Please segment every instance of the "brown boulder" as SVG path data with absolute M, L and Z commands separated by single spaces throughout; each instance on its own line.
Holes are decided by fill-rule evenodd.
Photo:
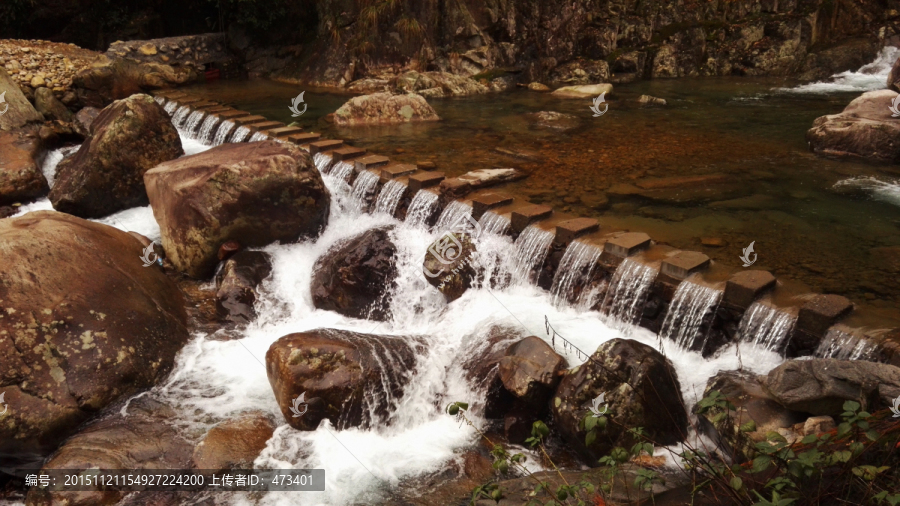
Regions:
M 90 131 L 92 126 L 93 122 L 97 117 L 100 114 L 101 110 L 94 107 L 84 107 L 75 114 L 75 120 L 83 126 L 85 130 Z
M 887 88 L 894 91 L 900 92 L 900 57 L 894 63 L 889 73 L 886 84 Z
M 18 86 L 10 77 L 4 68 L 0 67 L 0 96 L 4 100 L 0 100 L 0 121 L 0 131 L 8 131 L 16 129 L 23 126 L 27 123 L 39 121 L 43 120 L 42 115 L 35 109 L 22 92 Z
M 506 390 L 522 400 L 534 406 L 544 406 L 561 379 L 560 371 L 566 367 L 566 360 L 555 352 L 552 347 L 543 340 L 534 336 L 529 336 L 515 343 L 508 348 L 505 355 L 499 362 L 499 372 L 500 378 Z
M 476 253 L 476 246 L 469 233 L 447 232 L 428 247 L 423 263 L 423 270 L 426 280 L 443 294 L 448 303 L 460 298 L 471 285 L 477 273 L 476 269 L 472 262 Z
M 56 180 L 49 196 L 56 210 L 87 218 L 101 217 L 121 210 L 148 204 L 143 174 L 158 164 L 181 156 L 183 152 L 179 135 L 163 108 L 148 95 L 134 95 L 125 99 L 117 101 L 103 110 L 92 124 L 91 134 L 76 153 L 64 159 L 57 167 Z
M 49 88 L 42 87 L 35 90 L 35 109 L 42 114 L 46 119 L 50 120 L 71 121 L 73 117 L 72 113 L 57 99 Z
M 177 269 L 195 278 L 206 278 L 212 275 L 217 263 L 220 246 L 227 241 L 236 240 L 245 247 L 261 247 L 274 242 L 292 242 L 301 237 L 316 237 L 327 223 L 331 195 L 307 153 L 294 145 L 272 141 L 226 144 L 201 153 L 163 163 L 148 171 L 144 178 L 154 215 L 161 228 L 162 242 L 168 258 Z
M 413 93 L 396 95 L 389 93 L 376 93 L 352 98 L 338 109 L 334 114 L 334 124 L 341 126 L 346 126 L 401 123 L 440 120 L 434 110 L 421 95 Z
M 812 151 L 823 156 L 851 159 L 861 159 L 881 163 L 900 163 L 900 144 L 897 140 L 900 135 L 900 119 L 892 117 L 891 107 L 898 92 L 891 90 L 879 90 L 864 93 L 855 99 L 839 114 L 819 117 L 814 121 L 813 126 L 807 133 L 806 138 Z
M 224 471 L 230 469 L 249 469 L 253 467 L 253 462 L 266 446 L 267 442 L 272 436 L 276 426 L 267 414 L 258 411 L 246 413 L 218 424 L 210 430 L 194 449 L 192 460 L 194 469 Z
M 34 159 L 39 151 L 39 143 L 36 139 L 21 132 L 6 132 L 0 131 L 0 206 L 33 200 L 46 194 L 50 190 L 47 181 Z
M 268 254 L 260 251 L 251 251 L 243 250 L 233 255 L 225 261 L 216 276 L 216 307 L 218 314 L 227 320 L 237 323 L 248 323 L 256 317 L 254 306 L 257 296 L 256 288 L 271 272 L 272 267 L 270 258 Z
M 395 261 L 396 247 L 390 238 L 390 226 L 367 231 L 343 242 L 321 256 L 315 264 L 311 290 L 314 306 L 320 309 L 331 310 L 350 317 L 383 321 L 388 318 L 389 303 L 386 299 L 397 277 L 397 270 Z
M 327 419 L 340 430 L 351 427 L 370 427 L 377 423 L 388 423 L 390 414 L 396 410 L 416 363 L 416 353 L 425 350 L 422 341 L 407 337 L 383 336 L 327 329 L 285 335 L 271 345 L 266 355 L 267 373 L 278 403 L 287 422 L 297 430 L 315 430 L 323 419 Z
M 108 226 L 51 211 L 40 211 L 0 221 L 0 256 L 4 261 L 4 271 L 0 281 L 0 298 L 4 316 L 0 320 L 0 391 L 4 391 L 8 410 L 0 427 L 0 467 L 40 460 L 77 429 L 78 425 L 115 400 L 152 386 L 171 369 L 175 355 L 188 338 L 183 297 L 175 284 L 157 267 L 142 267 L 142 244 L 131 235 Z

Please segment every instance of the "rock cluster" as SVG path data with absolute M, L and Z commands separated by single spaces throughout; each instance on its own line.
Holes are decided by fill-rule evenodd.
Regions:
M 75 101 L 75 95 L 70 93 L 75 76 L 80 71 L 89 67 L 93 58 L 98 54 L 74 45 L 35 40 L 7 40 L 0 40 L 0 63 L 28 97 L 33 97 L 36 89 L 45 87 L 51 90 L 56 98 L 68 105 Z
M 193 67 L 199 70 L 204 70 L 207 63 L 228 61 L 231 57 L 227 50 L 224 34 L 218 33 L 202 34 L 146 40 L 126 41 L 117 41 L 111 44 L 106 53 L 111 59 L 120 58 L 126 58 L 144 63 L 159 63 L 168 65 Z

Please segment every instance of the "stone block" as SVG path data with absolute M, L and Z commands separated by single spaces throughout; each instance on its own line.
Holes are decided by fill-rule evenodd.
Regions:
M 291 142 L 299 145 L 308 144 L 315 141 L 320 140 L 321 134 L 315 133 L 301 133 L 287 136 L 287 140 Z
M 560 222 L 556 227 L 556 235 L 555 242 L 563 246 L 567 245 L 575 239 L 589 233 L 599 230 L 599 224 L 596 219 L 588 218 L 577 218 Z
M 528 226 L 533 223 L 550 217 L 553 212 L 552 208 L 545 205 L 532 204 L 515 210 L 511 214 L 511 226 L 514 232 L 520 233 Z
M 416 165 L 408 164 L 391 164 L 380 168 L 380 178 L 383 183 L 390 179 L 414 173 L 417 169 Z
M 333 161 L 336 163 L 341 161 L 345 161 L 357 158 L 362 156 L 366 153 L 366 149 L 350 146 L 345 146 L 333 150 L 332 155 Z
M 850 312 L 853 308 L 853 304 L 845 297 L 832 294 L 825 295 L 821 294 L 807 302 L 800 308 L 796 325 L 797 330 L 811 336 L 818 337 L 823 337 L 827 331 L 837 320 Z
M 775 286 L 776 282 L 776 278 L 770 272 L 761 270 L 747 270 L 736 273 L 727 281 L 722 301 L 723 305 L 744 309 L 748 308 L 758 297 Z
M 309 151 L 312 156 L 318 153 L 339 148 L 343 145 L 343 140 L 321 140 L 319 141 L 309 143 Z
M 231 120 L 237 124 L 237 118 L 249 117 L 251 116 L 249 112 L 231 109 L 223 112 L 217 113 L 217 116 L 224 120 Z
M 269 119 L 262 116 L 256 115 L 252 115 L 248 116 L 236 117 L 231 120 L 238 126 L 248 126 L 252 124 L 258 124 L 267 122 L 271 121 Z
M 283 126 L 285 127 L 280 127 L 266 130 L 266 132 L 270 137 L 277 138 L 281 138 L 300 133 L 302 132 L 302 128 L 294 126 Z
M 372 154 L 360 157 L 354 160 L 356 173 L 361 171 L 383 166 L 389 163 L 390 159 L 384 156 Z
M 625 258 L 630 256 L 645 248 L 649 247 L 651 240 L 650 236 L 644 233 L 638 232 L 628 232 L 613 238 L 607 241 L 604 246 L 604 251 L 616 257 Z
M 691 251 L 682 251 L 669 257 L 662 262 L 661 267 L 661 273 L 670 277 L 676 280 L 682 280 L 694 273 L 706 268 L 710 262 L 709 257 L 703 253 Z
M 411 195 L 415 195 L 421 189 L 439 185 L 445 178 L 444 173 L 436 171 L 428 171 L 410 175 L 408 186 Z
M 491 193 L 475 197 L 472 200 L 472 205 L 473 209 L 472 216 L 475 220 L 479 220 L 484 213 L 489 210 L 511 204 L 513 201 L 513 197 Z

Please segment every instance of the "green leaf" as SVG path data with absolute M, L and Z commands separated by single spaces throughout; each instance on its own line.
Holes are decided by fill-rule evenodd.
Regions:
M 740 491 L 743 485 L 743 483 L 740 477 L 735 476 L 731 479 L 730 484 L 733 489 L 737 491 Z
M 843 409 L 847 412 L 851 412 L 855 414 L 860 408 L 861 407 L 859 403 L 855 401 L 847 400 L 843 405 Z
M 756 457 L 753 461 L 751 471 L 753 473 L 758 473 L 768 469 L 772 461 L 772 457 L 765 455 Z
M 539 420 L 533 423 L 532 430 L 532 436 L 541 438 L 546 437 L 549 433 L 549 429 L 545 423 Z
M 741 425 L 739 430 L 744 433 L 753 432 L 757 431 L 757 426 L 754 420 L 751 420 Z
M 598 419 L 592 415 L 590 415 L 584 419 L 584 428 L 586 431 L 590 431 L 594 429 L 596 427 Z
M 878 440 L 880 436 L 880 434 L 875 430 L 870 430 L 865 433 L 867 438 L 873 442 Z
M 585 445 L 589 447 L 596 441 L 596 437 L 597 437 L 596 431 L 591 430 L 593 431 L 588 432 L 585 437 Z
M 818 441 L 818 436 L 815 434 L 811 434 L 806 436 L 801 440 L 802 445 L 803 444 L 810 444 L 815 442 Z
M 560 487 L 557 492 L 557 497 L 560 501 L 564 501 L 568 498 L 568 494 L 566 490 L 564 488 Z

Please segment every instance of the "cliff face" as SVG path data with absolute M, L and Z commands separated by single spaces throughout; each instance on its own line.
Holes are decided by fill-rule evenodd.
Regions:
M 864 64 L 882 44 L 896 33 L 898 0 L 429 0 L 317 0 L 318 31 L 316 41 L 304 50 L 301 59 L 277 74 L 285 77 L 334 85 L 404 66 L 416 70 L 442 70 L 464 75 L 482 74 L 499 69 L 517 71 L 520 81 L 565 79 L 592 62 L 570 63 L 576 60 L 605 60 L 613 81 L 626 81 L 634 78 L 721 75 L 789 75 L 812 79 Z

